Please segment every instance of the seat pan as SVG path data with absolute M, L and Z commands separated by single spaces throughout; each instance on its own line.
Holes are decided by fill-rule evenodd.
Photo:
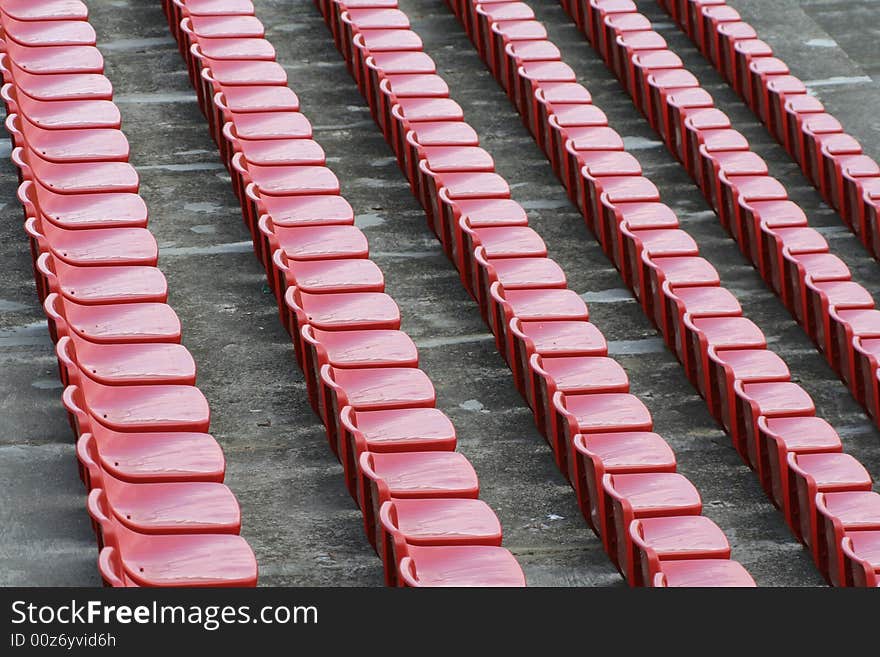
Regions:
M 651 262 L 657 269 L 665 281 L 674 288 L 679 288 L 689 285 L 717 285 L 721 282 L 717 271 L 710 262 L 699 256 L 688 256 L 674 257 L 664 257 L 652 258 Z
M 463 111 L 460 105 L 450 98 L 423 98 L 411 97 L 398 99 L 396 103 L 397 114 L 409 123 L 428 121 L 463 121 Z
M 661 473 L 606 474 L 606 489 L 611 488 L 617 496 L 627 500 L 636 516 L 699 514 L 702 505 L 699 494 L 690 481 L 678 473 L 661 472 Z
M 840 451 L 842 447 L 840 439 L 835 429 L 824 419 L 813 416 L 784 418 L 760 418 L 759 422 L 767 432 L 783 445 L 786 452 L 821 451 Z
M 838 519 L 847 530 L 870 529 L 880 529 L 880 494 L 870 491 L 855 491 L 853 492 L 836 492 L 820 493 L 821 503 L 830 515 Z
M 131 385 L 159 383 L 173 383 L 193 385 L 196 377 L 196 365 L 190 353 L 183 345 L 170 343 L 101 344 L 97 344 L 74 338 L 75 359 L 79 367 L 87 376 L 104 385 Z
M 159 268 L 144 266 L 123 266 L 77 267 L 58 262 L 54 266 L 60 292 L 66 297 L 74 299 L 79 303 L 88 304 L 116 303 L 130 301 L 139 302 L 165 302 L 167 295 L 167 281 Z
M 257 564 L 251 549 L 245 540 L 237 535 L 217 534 L 163 535 L 142 535 L 132 532 L 120 533 L 118 551 L 127 577 L 141 586 L 212 587 L 221 586 L 256 586 Z
M 600 150 L 596 151 L 581 151 L 577 152 L 578 161 L 586 175 L 590 178 L 600 178 L 610 176 L 640 176 L 642 172 L 641 165 L 635 157 L 625 151 L 611 150 Z M 577 130 L 565 129 L 565 135 L 577 134 Z M 643 205 L 648 206 L 654 205 L 650 203 L 640 204 L 634 203 L 631 205 L 639 207 Z M 652 208 L 660 213 L 664 212 L 662 208 Z
M 41 75 L 48 74 L 103 74 L 104 64 L 103 57 L 98 49 L 92 45 L 24 47 L 13 41 L 6 43 L 6 50 L 9 57 L 19 69 L 28 73 Z
M 829 253 L 807 253 L 787 256 L 792 261 L 804 270 L 804 278 L 808 277 L 815 282 L 833 280 L 847 280 L 851 278 L 851 273 L 845 262 L 835 254 Z
M 434 405 L 435 393 L 432 382 L 422 370 L 412 367 L 353 368 L 351 369 L 332 368 L 332 377 L 335 382 L 345 393 L 348 404 L 359 410 L 364 410 L 399 407 L 406 405 Z
M 341 195 L 319 194 L 317 195 L 306 195 L 271 197 L 263 197 L 262 201 L 275 226 L 286 225 L 334 224 L 354 224 L 354 215 L 352 207 Z
M 311 325 L 322 330 L 351 330 L 359 328 L 399 328 L 400 322 L 399 308 L 392 298 L 383 293 L 360 292 L 356 293 L 321 294 L 301 294 L 302 306 Z
M 146 228 L 127 228 L 67 230 L 53 227 L 46 223 L 42 224 L 45 238 L 51 249 L 53 257 L 66 263 L 77 266 L 108 265 L 122 264 L 155 266 L 158 258 L 158 246 L 152 234 Z
M 68 74 L 62 73 L 37 75 L 18 70 L 14 74 L 16 90 L 38 101 L 50 102 L 61 101 L 112 100 L 113 94 L 113 88 L 110 82 L 104 75 L 95 73 L 83 74 Z M 30 117 L 30 112 L 24 112 Z
M 192 30 L 199 39 L 220 38 L 264 38 L 264 25 L 255 16 L 223 15 L 208 16 L 204 15 L 191 15 L 190 18 Z
M 137 532 L 145 534 L 239 533 L 241 521 L 239 505 L 232 491 L 224 484 L 208 482 L 126 483 L 107 477 L 103 481 L 106 504 L 116 521 Z
M 127 192 L 138 193 L 139 179 L 136 170 L 126 162 L 53 163 L 29 155 L 29 164 L 35 178 L 45 187 L 54 192 L 61 194 Z
M 691 286 L 672 290 L 672 294 L 684 305 L 683 310 L 692 317 L 701 316 L 736 316 L 742 314 L 742 309 L 736 297 L 726 288 L 714 286 Z
M 522 289 L 504 291 L 504 297 L 514 316 L 526 321 L 545 320 L 581 320 L 585 322 L 589 319 L 586 303 L 571 289 Z
M 79 0 L 47 0 L 37 3 L 32 0 L 6 0 L 2 7 L 2 12 L 12 18 L 22 21 L 51 21 L 55 20 L 88 21 L 88 7 Z
M 384 79 L 388 76 L 407 74 L 420 75 L 431 75 L 436 73 L 436 64 L 430 56 L 421 51 L 381 51 L 368 54 L 367 64 L 368 68 L 377 70 L 382 72 Z
M 431 96 L 440 97 L 449 97 L 449 89 L 443 77 L 430 73 L 413 73 L 408 71 L 403 73 L 385 74 L 380 85 L 381 90 L 395 98 L 404 97 L 427 97 Z
M 592 98 L 590 92 L 582 85 L 577 83 L 563 82 L 561 83 L 549 83 L 545 85 L 542 84 L 535 92 L 536 99 L 551 106 L 581 103 L 592 103 Z
M 520 204 L 511 199 L 489 198 L 491 199 L 457 199 L 455 203 L 462 218 L 466 218 L 468 225 L 474 229 L 515 225 L 526 226 L 528 222 L 527 214 Z
M 184 480 L 222 481 L 225 470 L 225 460 L 222 449 L 210 434 L 193 432 L 117 432 L 94 422 L 92 433 L 97 446 L 98 462 L 102 469 L 120 480 L 139 482 L 152 482 Z
M 614 205 L 622 203 L 645 201 L 659 201 L 659 191 L 654 184 L 647 177 L 638 176 L 608 176 L 597 180 L 597 188 L 601 190 L 601 196 L 604 203 Z
M 475 146 L 427 146 L 422 148 L 422 156 L 429 171 L 437 173 L 451 171 L 489 171 L 495 166 L 492 157 L 482 148 Z
M 733 349 L 714 352 L 717 360 L 731 370 L 732 379 L 742 381 L 759 380 L 786 379 L 791 375 L 784 360 L 775 353 L 765 349 Z
M 222 92 L 223 103 L 229 111 L 238 114 L 249 112 L 287 111 L 298 112 L 300 107 L 299 99 L 293 90 L 286 86 L 276 85 L 244 85 L 240 86 L 224 85 Z
M 418 366 L 418 350 L 410 337 L 402 331 L 381 330 L 351 331 L 325 331 L 313 330 L 314 338 L 326 352 L 331 366 L 335 368 L 367 368 L 392 364 L 399 367 L 410 367 L 414 368 Z
M 396 444 L 418 441 L 435 444 L 439 450 L 439 445 L 445 445 L 450 449 L 454 448 L 456 441 L 455 429 L 448 417 L 437 408 L 419 408 L 367 411 L 354 411 L 356 428 L 364 435 L 368 451 L 380 452 Z
M 690 554 L 704 558 L 708 553 L 721 559 L 729 557 L 730 545 L 723 531 L 710 519 L 702 515 L 673 517 L 645 518 L 637 521 L 634 529 L 651 549 L 656 552 L 661 559 L 686 559 Z
M 693 560 L 676 560 L 661 562 L 658 576 L 655 581 L 659 578 L 662 582 L 661 586 L 678 587 L 756 587 L 755 582 L 739 562 L 723 559 L 695 559 Z
M 151 385 L 105 386 L 84 378 L 82 382 L 84 402 L 87 410 L 97 421 L 114 430 L 121 431 L 172 431 L 176 430 L 204 432 L 208 429 L 210 413 L 207 401 L 199 389 L 194 386 L 157 384 Z
M 522 80 L 530 80 L 534 83 L 555 82 L 576 82 L 577 76 L 570 66 L 564 62 L 551 60 L 549 61 L 530 61 L 522 62 L 518 68 L 518 74 Z
M 353 25 L 359 29 L 384 28 L 409 29 L 409 21 L 405 13 L 395 8 L 356 8 L 345 11 L 349 19 Z
M 25 47 L 96 45 L 96 34 L 90 23 L 84 20 L 17 20 L 4 13 L 2 17 L 2 27 L 4 35 Z
M 786 381 L 773 381 L 742 384 L 742 395 L 749 401 L 757 406 L 758 410 L 757 415 L 812 415 L 816 410 L 812 400 L 805 390 L 797 384 Z
M 648 229 L 633 232 L 641 242 L 644 250 L 649 256 L 656 257 L 690 255 L 696 256 L 699 250 L 693 238 L 685 231 L 678 229 Z
M 763 225 L 770 229 L 803 226 L 807 225 L 806 215 L 801 207 L 792 201 L 788 200 L 772 200 L 768 201 L 753 201 L 746 204 L 751 211 Z
M 718 318 L 706 317 L 692 319 L 692 324 L 702 335 L 709 346 L 713 346 L 718 350 L 729 348 L 766 348 L 766 340 L 760 329 L 748 318 L 740 317 L 724 317 Z
M 849 454 L 841 453 L 829 453 L 803 454 L 789 453 L 789 463 L 795 467 L 801 476 L 805 476 L 811 478 L 820 491 L 830 491 L 845 486 L 852 490 L 861 489 L 870 490 L 872 482 L 871 477 L 862 464 Z
M 248 60 L 255 61 L 273 61 L 276 55 L 276 51 L 270 42 L 265 39 L 253 37 L 251 38 L 210 38 L 200 39 L 198 45 L 198 52 L 209 61 L 205 63 L 213 70 L 216 65 L 224 63 L 224 60 L 239 60 L 238 63 L 245 64 Z
M 413 546 L 408 548 L 409 556 L 404 558 L 400 565 L 401 575 L 409 586 L 424 586 L 471 587 L 475 586 L 498 587 L 525 587 L 525 578 L 519 565 L 511 553 L 504 548 L 491 546 L 454 546 L 432 547 Z
M 754 152 L 750 151 L 724 151 L 715 153 L 711 156 L 725 176 L 765 176 L 769 173 L 766 161 Z
M 179 319 L 169 305 L 157 303 L 135 303 L 89 306 L 84 306 L 64 301 L 64 315 L 73 333 L 84 340 L 101 343 L 180 342 L 181 331 Z
M 721 110 L 714 107 L 709 107 L 704 109 L 698 110 L 688 113 L 684 123 L 686 129 L 695 131 L 727 129 L 731 128 L 731 123 L 729 117 Z M 751 153 L 751 151 L 746 151 L 746 153 Z
M 325 293 L 367 291 L 381 292 L 384 287 L 384 278 L 382 272 L 372 260 L 359 258 L 357 259 L 295 261 L 290 263 L 292 283 L 299 289 L 307 293 Z
M 641 430 L 650 431 L 653 424 L 650 413 L 643 403 L 636 397 L 627 393 L 597 393 L 595 394 L 572 394 L 564 396 L 566 409 L 575 417 L 579 431 L 583 433 L 598 432 L 606 432 L 618 430 Z
M 317 166 L 325 164 L 326 158 L 324 151 L 318 143 L 312 139 L 298 138 L 290 138 L 276 139 L 239 139 L 239 145 L 246 160 L 258 166 L 292 166 L 312 165 Z
M 294 139 L 310 139 L 312 135 L 312 126 L 301 112 L 291 112 L 267 111 L 261 112 L 233 113 L 232 122 L 233 120 L 236 135 L 242 139 L 251 140 Z
M 556 287 L 561 288 L 566 286 L 566 277 L 560 266 L 554 260 L 547 258 L 504 258 L 491 260 L 490 263 L 500 283 L 505 290 L 540 287 L 547 288 Z
M 624 151 L 624 144 L 622 138 L 614 129 L 603 126 L 596 126 L 594 127 L 588 127 L 576 130 L 576 136 L 570 138 L 569 143 L 572 150 L 577 151 Z
M 355 43 L 356 47 L 363 46 L 366 51 L 372 53 L 386 51 L 418 51 L 422 49 L 423 43 L 418 34 L 412 30 L 376 28 L 377 29 L 359 29 Z M 378 0 L 368 0 L 367 4 L 378 6 Z M 397 7 L 397 2 L 387 2 L 388 7 Z M 346 2 L 346 7 L 352 8 L 353 2 Z
M 426 147 L 443 145 L 474 146 L 479 145 L 479 139 L 473 128 L 468 124 L 458 121 L 440 121 L 436 122 L 427 122 L 413 123 L 410 127 L 414 141 L 420 145 Z
M 836 281 L 812 282 L 808 281 L 808 285 L 823 295 L 829 308 L 851 308 L 856 307 L 873 308 L 874 300 L 870 293 L 858 283 L 851 281 Z
M 880 336 L 880 310 L 868 309 L 863 310 L 840 310 L 835 313 L 842 321 L 846 323 L 854 335 L 877 337 Z
M 615 204 L 615 209 L 622 221 L 630 230 L 659 229 L 677 229 L 680 223 L 674 211 L 664 203 L 656 202 L 627 202 Z
M 477 476 L 470 462 L 459 452 L 431 452 L 371 453 L 361 455 L 361 460 L 369 462 L 372 470 L 387 485 L 391 498 L 477 497 L 479 489 Z
M 627 392 L 629 388 L 629 381 L 627 375 L 617 361 L 603 356 L 575 356 L 569 357 L 542 358 L 540 362 L 541 369 L 549 375 L 558 390 L 566 394 L 610 392 Z
M 505 198 L 509 197 L 510 191 L 507 183 L 502 177 L 495 173 L 485 172 L 447 172 L 438 175 L 437 187 L 444 187 L 448 198 L 454 200 L 472 198 L 481 198 L 498 197 Z
M 45 129 L 120 129 L 121 117 L 118 107 L 113 102 L 106 100 L 74 100 L 46 99 L 52 102 L 44 102 L 24 95 L 17 97 L 18 112 L 39 127 Z
M 221 15 L 225 16 L 234 15 L 246 16 L 253 15 L 254 7 L 251 0 L 185 0 L 186 9 L 189 14 L 198 16 L 203 15 Z
M 488 227 L 472 229 L 480 244 L 484 248 L 486 257 L 490 259 L 512 257 L 547 257 L 547 248 L 543 240 L 532 228 L 525 226 L 508 226 L 506 227 Z
M 262 194 L 281 196 L 292 194 L 310 195 L 315 194 L 339 194 L 339 182 L 337 178 L 329 168 L 322 166 L 274 166 L 264 167 L 252 165 L 247 168 L 250 175 Z
M 54 163 L 96 162 L 101 161 L 127 161 L 129 156 L 129 142 L 120 130 L 107 129 L 46 130 L 27 124 L 24 128 L 24 136 L 30 150 L 34 151 L 39 157 Z
M 368 242 L 363 232 L 355 226 L 334 225 L 332 226 L 274 226 L 274 232 L 280 247 L 289 259 L 298 260 L 316 260 L 320 259 L 333 260 L 344 258 L 367 258 L 369 250 Z
M 586 354 L 593 356 L 604 356 L 607 352 L 607 344 L 603 335 L 594 325 L 586 321 L 523 321 L 518 325 L 518 330 L 532 340 L 537 353 L 543 356 L 582 356 Z M 557 359 L 549 358 L 546 362 Z
M 396 529 L 401 532 L 407 544 L 412 545 L 491 544 L 500 545 L 502 537 L 501 525 L 495 513 L 485 502 L 475 499 L 401 499 L 386 503 L 392 510 L 389 515 Z
M 599 461 L 607 472 L 636 472 L 640 471 L 655 472 L 664 470 L 673 471 L 676 466 L 675 455 L 666 441 L 656 433 L 641 431 L 626 431 L 622 432 L 582 434 L 575 437 L 574 442 L 575 448 L 579 453 Z

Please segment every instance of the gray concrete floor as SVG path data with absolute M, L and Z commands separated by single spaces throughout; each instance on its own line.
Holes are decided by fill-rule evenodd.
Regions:
M 357 510 L 341 485 L 341 472 L 306 401 L 304 385 L 244 227 L 225 171 L 219 162 L 157 1 L 90 1 L 90 10 L 141 180 L 174 306 L 184 325 L 184 342 L 199 364 L 199 384 L 212 404 L 212 430 L 228 456 L 227 482 L 241 501 L 244 534 L 258 555 L 262 585 L 381 585 L 381 565 L 364 539 Z M 437 386 L 439 404 L 459 429 L 460 450 L 473 462 L 482 483 L 482 496 L 500 514 L 507 546 L 517 555 L 532 586 L 623 586 L 580 516 L 571 490 L 558 473 L 473 304 L 424 223 L 423 215 L 336 51 L 317 10 L 309 0 L 256 0 L 257 10 L 349 201 L 404 316 L 404 327 L 419 344 L 423 366 Z M 508 101 L 485 69 L 454 17 L 440 0 L 402 0 L 401 4 L 496 163 L 578 292 L 586 295 L 592 315 L 678 456 L 681 471 L 693 480 L 703 496 L 707 513 L 727 532 L 735 554 L 764 586 L 820 585 L 820 577 L 717 425 L 586 229 Z M 5 482 L 0 513 L 0 585 L 97 585 L 96 554 L 44 318 L 36 300 L 11 163 L 3 156 L 0 162 L 0 414 L 0 481 Z M 880 471 L 879 435 L 801 331 L 726 235 L 684 171 L 661 146 L 614 79 L 553 0 L 530 2 L 576 71 L 714 265 L 817 403 L 820 413 L 839 429 L 846 445 L 876 476 Z M 875 1 L 839 2 L 734 0 L 734 4 L 876 158 L 880 156 L 878 56 Z M 864 285 L 875 293 L 880 287 L 878 269 L 758 122 L 653 1 L 640 6 L 742 130 Z

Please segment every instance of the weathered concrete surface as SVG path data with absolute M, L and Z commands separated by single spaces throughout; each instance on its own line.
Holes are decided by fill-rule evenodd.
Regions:
M 140 176 L 174 305 L 184 325 L 184 341 L 199 365 L 199 384 L 212 403 L 212 429 L 228 456 L 228 482 L 242 503 L 243 533 L 257 552 L 263 585 L 380 585 L 382 567 L 364 539 L 357 510 L 341 485 L 341 469 L 326 446 L 323 431 L 305 400 L 305 388 L 259 265 L 250 252 L 247 233 L 157 2 L 122 0 L 89 4 Z M 451 416 L 460 435 L 460 450 L 472 460 L 482 481 L 482 496 L 501 516 L 506 544 L 520 560 L 532 585 L 623 585 L 579 515 L 572 492 L 557 471 L 472 302 L 439 249 L 311 1 L 256 0 L 257 9 L 306 113 L 371 243 L 371 250 L 404 317 L 404 327 L 420 345 L 422 364 L 437 386 L 439 406 Z M 822 580 L 688 382 L 674 357 L 658 343 L 656 332 L 624 291 L 618 276 L 589 234 L 501 90 L 485 70 L 456 20 L 440 0 L 405 0 L 402 4 L 476 130 L 578 292 L 586 294 L 593 319 L 603 331 L 679 458 L 680 468 L 701 490 L 708 514 L 728 533 L 735 553 L 762 585 L 817 585 Z M 15 192 L 15 172 L 5 157 L 0 159 L 0 245 L 5 265 L 0 272 L 0 398 L 0 480 L 6 481 L 0 530 L 0 584 L 96 584 L 94 546 L 55 373 L 54 355 L 38 308 Z M 816 400 L 821 414 L 841 430 L 846 446 L 876 474 L 880 471 L 879 437 L 841 384 L 724 233 L 684 171 L 657 142 L 653 132 L 555 2 L 542 0 L 532 3 L 565 56 L 620 131 L 722 276 Z M 641 4 L 665 35 L 818 224 L 827 227 L 831 244 L 872 292 L 878 289 L 877 267 L 852 240 L 767 133 L 652 1 Z M 822 27 L 784 20 L 762 2 L 736 2 L 756 25 L 793 68 L 803 58 L 801 40 L 829 38 Z M 859 109 L 877 96 L 876 84 L 856 84 L 854 100 L 832 109 L 873 155 L 880 155 L 875 115 Z M 872 57 L 836 34 L 837 44 L 820 50 L 831 57 L 826 70 L 813 59 L 805 79 L 863 75 Z M 825 3 L 803 2 L 806 15 L 827 17 Z M 819 91 L 829 107 L 841 88 Z M 877 3 L 851 3 L 853 16 Z

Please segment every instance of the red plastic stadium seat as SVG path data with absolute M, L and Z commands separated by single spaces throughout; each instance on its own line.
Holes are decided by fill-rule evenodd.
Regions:
M 379 511 L 383 503 L 390 499 L 452 498 L 478 498 L 479 486 L 476 474 L 468 460 L 459 452 L 423 452 L 362 453 L 359 460 L 360 480 L 358 491 L 358 500 L 364 515 L 364 527 L 370 542 L 375 546 L 380 545 L 379 522 Z
M 602 433 L 636 431 L 651 431 L 653 423 L 650 413 L 641 400 L 633 395 L 624 393 L 566 394 L 558 391 L 553 398 L 555 421 L 550 443 L 554 450 L 559 467 L 571 482 L 575 481 L 573 450 L 573 442 L 576 435 L 583 433 Z
M 551 416 L 550 405 L 554 393 L 558 390 L 569 392 L 628 391 L 628 382 L 625 375 L 616 363 L 604 358 L 607 353 L 607 344 L 603 335 L 594 325 L 585 321 L 524 321 L 518 317 L 510 320 L 508 327 L 512 344 L 510 364 L 517 387 L 535 411 L 537 424 L 543 433 L 545 419 Z
M 301 329 L 304 348 L 304 359 L 303 368 L 313 409 L 320 414 L 320 371 L 322 366 L 326 364 L 338 369 L 384 367 L 418 367 L 418 351 L 410 337 L 404 332 L 391 330 L 337 331 L 322 331 L 307 325 Z
M 99 569 L 106 585 L 114 587 L 140 586 L 147 587 L 250 587 L 257 585 L 257 564 L 251 549 L 245 540 L 238 535 L 218 534 L 175 535 L 142 535 L 120 527 L 117 533 L 117 547 L 104 547 L 99 556 Z
M 45 292 L 55 292 L 66 298 L 86 305 L 93 304 L 135 302 L 155 302 L 164 303 L 167 299 L 167 283 L 164 276 L 158 268 L 146 266 L 123 266 L 81 267 L 57 260 L 49 252 L 40 254 L 35 267 L 44 279 Z
M 493 510 L 484 501 L 466 498 L 462 499 L 404 499 L 387 501 L 381 506 L 379 516 L 382 538 L 378 546 L 384 564 L 386 585 L 397 586 L 397 568 L 401 558 L 406 555 L 410 546 L 428 546 L 479 545 L 500 546 L 502 538 L 501 526 Z
M 348 405 L 340 410 L 340 459 L 343 465 L 347 486 L 353 498 L 358 499 L 358 471 L 360 455 L 364 452 L 380 453 L 430 451 L 455 451 L 456 437 L 455 429 L 448 417 L 438 409 L 425 407 L 370 411 L 358 411 Z
M 399 572 L 403 585 L 409 587 L 440 586 L 463 587 L 479 586 L 502 587 L 525 587 L 525 579 L 521 569 L 512 554 L 504 548 L 491 546 L 447 546 L 445 547 L 407 547 L 407 555 L 400 561 Z
M 436 399 L 435 391 L 432 382 L 422 370 L 412 367 L 392 367 L 341 369 L 325 365 L 321 369 L 321 396 L 320 407 L 326 427 L 328 439 L 334 452 L 338 454 L 341 431 L 339 412 L 344 406 L 351 406 L 358 410 L 382 410 L 417 407 L 433 407 Z
M 56 345 L 56 352 L 62 365 L 62 381 L 65 385 L 72 384 L 79 385 L 80 379 L 84 376 L 104 385 L 139 385 L 156 383 L 167 384 L 194 385 L 196 373 L 195 364 L 189 351 L 180 344 L 165 343 L 98 344 L 82 340 L 74 335 L 60 338 Z
M 711 559 L 696 559 L 690 560 L 661 562 L 659 572 L 655 574 L 652 585 L 656 587 L 756 587 L 755 582 L 739 562 L 729 560 Z
M 105 386 L 86 378 L 82 378 L 79 386 L 67 386 L 62 400 L 73 417 L 78 435 L 92 430 L 96 422 L 116 431 L 134 431 L 138 432 L 171 431 L 207 432 L 210 420 L 210 411 L 205 397 L 196 386 L 155 384 L 151 385 Z
M 846 577 L 846 585 L 864 587 L 880 587 L 880 531 L 849 532 L 842 541 L 842 548 L 844 555 L 844 569 Z
M 82 434 L 77 443 L 77 453 L 81 466 L 81 476 L 88 489 L 101 486 L 104 471 L 117 479 L 134 483 L 147 483 L 171 481 L 224 481 L 225 462 L 222 450 L 214 438 L 208 434 L 188 432 L 117 432 L 95 423 L 92 432 Z
M 106 545 L 115 545 L 115 530 L 120 525 L 141 534 L 239 534 L 241 519 L 239 506 L 231 490 L 225 484 L 209 482 L 130 483 L 117 480 L 105 474 L 102 488 L 95 488 L 89 493 L 88 508 L 98 539 L 99 547 Z
M 88 306 L 77 304 L 69 300 L 63 301 L 54 293 L 45 298 L 44 308 L 48 314 L 53 334 L 58 337 L 71 334 L 88 341 L 99 343 L 180 342 L 181 328 L 176 314 L 168 305 L 160 303 L 132 303 L 97 305 Z
M 817 546 L 817 525 L 816 498 L 818 493 L 857 491 L 870 491 L 872 484 L 871 477 L 862 464 L 851 456 L 843 453 L 798 454 L 789 452 L 788 456 L 790 509 L 790 517 L 789 522 L 796 535 L 812 550 Z
M 758 454 L 758 418 L 799 417 L 815 415 L 815 407 L 811 398 L 803 388 L 795 383 L 783 381 L 745 383 L 737 380 L 734 386 L 736 398 L 736 424 L 732 432 L 735 446 L 743 458 L 757 470 L 761 464 Z
M 678 516 L 674 517 L 642 518 L 634 521 L 629 526 L 630 538 L 633 544 L 635 556 L 633 570 L 630 574 L 630 585 L 640 586 L 648 584 L 660 570 L 662 563 L 670 561 L 684 561 L 708 559 L 730 559 L 730 547 L 726 537 L 719 527 L 711 520 L 704 516 Z
M 759 417 L 758 422 L 760 469 L 762 484 L 776 506 L 783 510 L 786 517 L 789 517 L 788 506 L 790 501 L 789 488 L 789 471 L 787 461 L 789 453 L 803 454 L 841 452 L 842 444 L 836 431 L 823 419 L 813 416 L 773 418 Z
M 574 437 L 575 477 L 574 484 L 581 510 L 590 525 L 603 541 L 607 541 L 605 515 L 606 511 L 604 489 L 601 482 L 606 473 L 675 472 L 676 466 L 675 456 L 669 446 L 657 433 L 638 431 L 612 433 L 580 434 Z
M 866 531 L 880 531 L 880 494 L 870 491 L 821 493 L 816 495 L 817 525 L 817 541 L 813 551 L 819 569 L 834 586 L 844 586 L 846 582 L 846 574 L 844 568 L 844 556 L 840 546 L 845 536 Z
M 622 574 L 628 578 L 635 568 L 633 545 L 629 532 L 630 523 L 635 519 L 674 516 L 700 516 L 702 505 L 699 494 L 689 480 L 677 473 L 637 473 L 633 474 L 605 474 L 602 481 L 605 498 L 605 538 L 606 550 Z
M 86 21 L 88 17 L 88 8 L 84 3 L 78 0 L 48 0 L 35 4 L 30 0 L 6 0 L 2 7 L 2 13 L 17 20 L 26 21 L 42 21 L 67 20 Z

